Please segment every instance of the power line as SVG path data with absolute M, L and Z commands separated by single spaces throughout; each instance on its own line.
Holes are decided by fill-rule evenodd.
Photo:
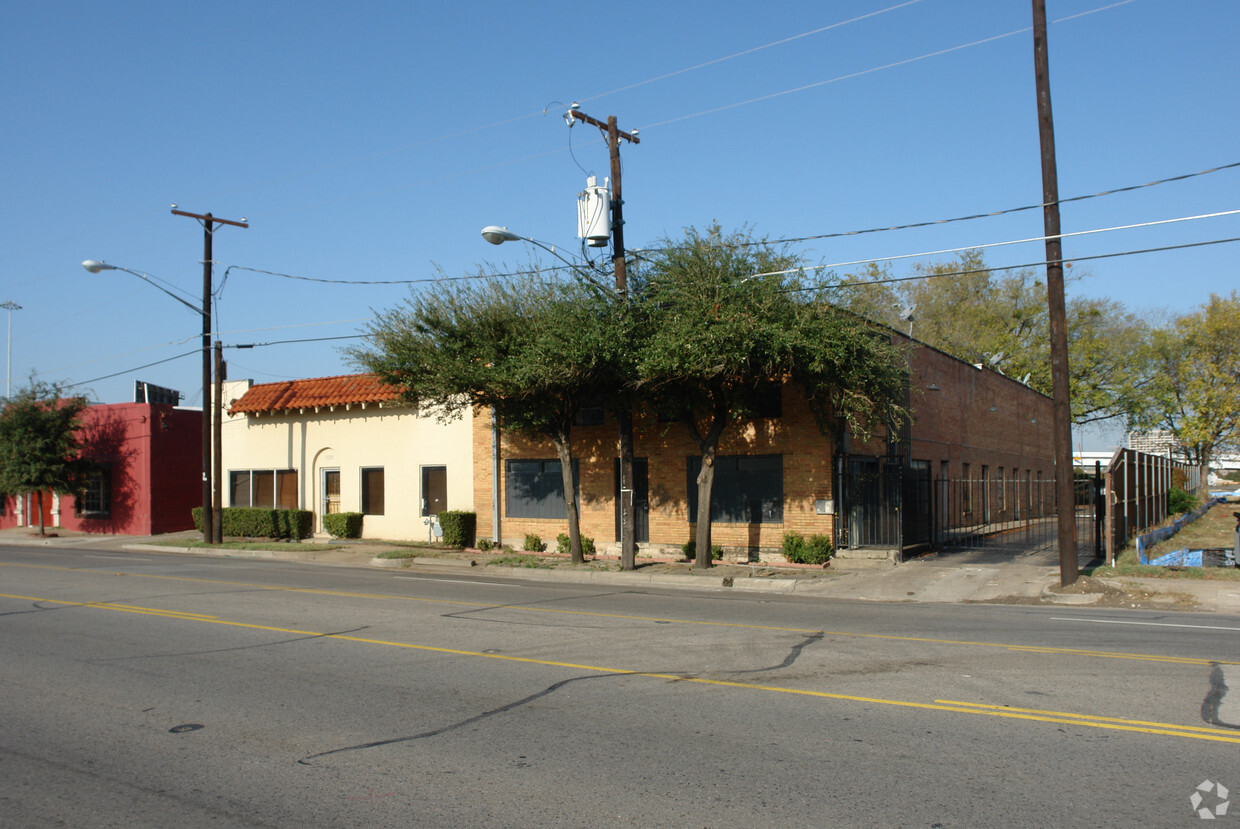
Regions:
M 1049 237 L 1061 239 L 1114 231 L 1141 228 L 1201 219 L 1240 214 L 1240 208 L 1227 211 L 1117 226 L 1065 233 L 1052 237 L 1043 236 L 989 243 L 970 245 L 949 249 L 942 249 L 917 253 L 889 256 L 869 257 L 862 259 L 821 265 L 805 266 L 794 270 L 819 270 L 863 264 L 873 262 L 915 258 L 989 248 L 1046 241 Z M 757 276 L 772 275 L 776 273 L 786 273 L 790 271 L 780 271 L 769 274 L 757 274 Z
M 785 90 L 764 95 L 643 126 L 638 129 L 646 130 L 751 104 L 757 103 L 792 94 L 902 66 L 939 56 L 1004 39 L 1031 31 L 1031 27 L 1023 27 L 1008 32 L 886 64 Z M 1119 2 L 1053 21 L 1057 23 L 1124 5 L 1135 0 L 1121 0 Z
M 588 97 L 576 99 L 581 102 L 594 100 L 674 77 L 751 54 L 860 21 L 915 4 L 921 0 L 909 0 L 890 7 L 865 14 L 846 20 L 827 25 L 765 44 L 660 75 Z
M 143 365 L 130 368 L 110 374 L 75 383 L 69 384 L 66 388 L 72 388 L 116 377 L 125 374 L 162 364 L 186 357 L 201 354 L 201 349 L 197 349 L 161 360 Z
M 913 229 L 998 216 L 1044 208 L 1046 204 L 1035 204 L 957 217 L 890 226 L 771 240 L 760 242 L 747 242 L 742 245 L 777 244 L 787 244 L 900 230 Z M 1240 167 L 1240 162 L 1234 162 L 1198 171 L 1156 180 L 1141 184 L 1109 189 L 1090 194 L 1077 196 L 1059 200 L 1058 204 L 1065 204 L 1167 184 L 1221 171 Z
M 1046 259 L 1023 264 L 978 268 L 960 271 L 916 274 L 910 276 L 840 283 L 827 286 L 821 285 L 786 289 L 790 293 L 823 290 L 836 290 L 862 286 L 888 284 L 945 277 L 967 275 L 1039 267 L 1048 265 Z M 1066 264 L 1086 261 L 1177 250 L 1236 242 L 1240 241 L 1240 236 L 1220 239 L 1133 250 L 1066 258 L 1062 261 Z M 778 275 L 797 272 L 793 270 L 761 275 Z

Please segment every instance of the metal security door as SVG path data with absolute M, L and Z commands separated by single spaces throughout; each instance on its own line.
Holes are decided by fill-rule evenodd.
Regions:
M 320 528 L 324 531 L 322 516 L 341 512 L 340 469 L 321 469 L 321 489 L 322 493 L 320 519 Z

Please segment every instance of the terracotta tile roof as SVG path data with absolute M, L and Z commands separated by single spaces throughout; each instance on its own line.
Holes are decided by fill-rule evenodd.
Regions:
M 325 407 L 383 403 L 397 400 L 400 394 L 392 387 L 381 384 L 375 376 L 368 374 L 358 374 L 329 377 L 293 380 L 253 385 L 229 408 L 230 414 L 275 412 Z

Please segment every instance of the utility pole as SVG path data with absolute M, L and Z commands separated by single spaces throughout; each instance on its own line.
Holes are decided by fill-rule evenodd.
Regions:
M 610 156 L 613 263 L 616 292 L 619 302 L 628 303 L 627 276 L 623 235 L 623 207 L 619 146 L 621 138 L 634 144 L 641 143 L 635 132 L 622 132 L 618 129 L 616 116 L 610 115 L 605 123 L 583 113 L 574 106 L 569 112 L 570 117 L 599 128 L 607 138 Z M 635 570 L 636 547 L 633 478 L 633 425 L 631 404 L 618 409 L 620 477 L 619 486 L 621 565 L 623 570 Z
M 1055 487 L 1057 507 L 1057 528 L 1061 585 L 1066 586 L 1075 582 L 1079 574 L 1075 514 L 1075 493 L 1071 438 L 1071 418 L 1066 314 L 1055 144 L 1050 91 L 1045 0 L 1032 0 L 1035 69 L 1043 187 L 1044 224 L 1053 391 L 1053 450 L 1055 462 Z
M 212 309 L 213 257 L 212 238 L 216 225 L 229 225 L 248 228 L 246 220 L 237 221 L 216 218 L 211 213 L 195 214 L 179 210 L 173 205 L 172 214 L 192 218 L 200 222 L 204 229 L 202 327 L 202 382 L 203 404 L 202 441 L 202 482 L 204 542 L 208 544 L 222 543 L 221 503 L 219 481 L 215 480 L 212 447 L 213 425 L 219 421 L 219 401 L 213 401 L 211 340 L 212 332 Z M 220 451 L 217 443 L 215 449 Z

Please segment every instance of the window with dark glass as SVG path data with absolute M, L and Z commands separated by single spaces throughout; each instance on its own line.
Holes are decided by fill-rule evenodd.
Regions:
M 110 514 L 110 484 L 111 470 L 109 466 L 96 470 L 85 477 L 80 495 L 76 503 L 76 511 L 79 515 L 92 516 L 105 516 Z
M 424 466 L 422 470 L 422 516 L 436 516 L 447 509 L 446 466 Z
M 234 470 L 229 472 L 230 505 L 234 507 L 260 507 L 284 509 L 296 509 L 298 505 L 297 487 L 298 475 L 297 470 L 268 470 Z
M 362 468 L 361 473 L 361 511 L 367 515 L 384 515 L 384 470 L 381 466 L 376 468 Z
M 505 463 L 506 496 L 505 500 L 506 516 L 514 518 L 529 518 L 566 519 L 563 480 L 559 459 L 524 460 L 508 459 Z M 578 498 L 580 493 L 579 469 L 578 460 L 572 459 L 572 471 L 574 484 Z
M 745 406 L 749 410 L 750 416 L 756 419 L 763 418 L 777 418 L 782 417 L 782 383 L 778 381 L 768 381 L 760 384 L 745 395 Z
M 589 396 L 581 402 L 573 418 L 573 424 L 579 426 L 590 426 L 603 424 L 605 420 L 605 412 L 600 396 Z
M 711 509 L 712 521 L 723 523 L 783 523 L 783 493 L 782 455 L 755 455 L 751 456 L 717 456 L 715 460 L 715 474 L 712 488 Z M 695 520 L 698 507 L 698 493 L 697 478 L 701 468 L 701 458 L 695 456 L 687 458 L 687 476 L 689 511 L 690 520 Z

